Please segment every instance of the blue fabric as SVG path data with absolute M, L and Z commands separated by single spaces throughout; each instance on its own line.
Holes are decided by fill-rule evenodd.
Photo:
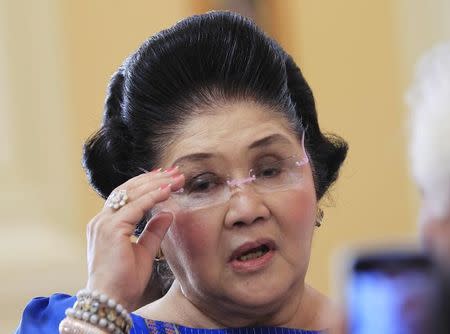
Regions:
M 25 308 L 18 328 L 16 334 L 58 333 L 58 329 L 59 323 L 65 318 L 65 310 L 73 305 L 77 297 L 64 294 L 55 294 L 49 297 L 38 297 L 33 299 Z M 129 334 L 318 334 L 318 331 L 309 331 L 276 327 L 260 327 L 216 329 L 201 329 L 193 328 L 145 319 L 132 313 L 133 326 Z
M 52 333 L 59 333 L 58 328 L 59 324 L 65 316 L 65 310 L 73 305 L 76 301 L 76 297 L 63 294 L 55 294 L 50 297 L 38 297 L 31 300 L 25 308 L 18 328 L 16 334 Z
M 73 306 L 76 300 L 76 296 L 71 296 L 64 294 L 55 294 L 49 297 L 39 297 L 32 299 L 30 303 L 25 307 L 20 324 L 15 334 L 29 334 L 52 333 L 58 334 L 59 323 L 65 318 L 65 310 L 68 308 Z M 143 318 L 136 315 L 132 314 L 133 324 L 130 334 L 148 334 L 148 329 Z
M 316 331 L 279 327 L 255 327 L 233 328 L 207 329 L 186 327 L 184 326 L 167 323 L 161 321 L 149 320 L 144 320 L 147 324 L 149 334 L 320 334 L 320 331 Z
M 259 327 L 237 328 L 215 329 L 198 329 L 179 326 L 178 327 L 180 330 L 180 334 L 316 334 L 321 332 L 315 331 L 305 330 L 280 327 Z

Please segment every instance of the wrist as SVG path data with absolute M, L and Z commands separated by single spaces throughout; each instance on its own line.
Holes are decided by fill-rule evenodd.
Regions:
M 122 334 L 128 334 L 132 325 L 132 320 L 127 310 L 120 304 L 105 294 L 97 291 L 81 290 L 77 294 L 77 300 L 72 308 L 68 308 L 66 311 L 66 316 L 71 319 L 80 321 L 90 325 L 94 326 L 107 333 Z
M 132 312 L 135 308 L 137 302 L 134 298 L 129 296 L 125 296 L 119 292 L 126 290 L 119 287 L 115 287 L 107 286 L 100 284 L 92 284 L 88 282 L 87 287 L 79 292 L 84 291 L 96 292 L 100 295 L 102 294 L 107 296 L 107 298 L 112 300 L 121 305 L 129 312 Z

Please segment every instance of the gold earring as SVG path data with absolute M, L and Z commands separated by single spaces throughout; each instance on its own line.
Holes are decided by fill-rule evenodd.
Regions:
M 316 227 L 320 227 L 322 224 L 323 219 L 324 217 L 324 213 L 322 209 L 321 208 L 317 208 L 317 211 L 315 225 Z
M 161 248 L 159 248 L 157 254 L 155 258 L 155 261 L 161 261 L 165 260 L 165 258 Z

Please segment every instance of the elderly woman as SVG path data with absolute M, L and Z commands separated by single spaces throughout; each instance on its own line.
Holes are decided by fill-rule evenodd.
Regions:
M 84 165 L 91 184 L 107 200 L 105 206 L 88 225 L 88 255 L 89 275 L 86 287 L 76 298 L 58 294 L 49 298 L 35 299 L 26 307 L 18 333 L 55 332 L 59 326 L 60 333 L 171 333 L 231 331 L 241 333 L 250 331 L 312 333 L 329 328 L 332 310 L 329 300 L 304 282 L 315 226 L 319 226 L 322 214 L 317 203 L 336 178 L 347 151 L 346 143 L 338 137 L 327 137 L 320 131 L 311 90 L 291 57 L 247 19 L 229 12 L 215 12 L 188 18 L 150 38 L 124 62 L 111 80 L 101 129 L 85 144 Z M 159 293 L 163 297 L 151 303 Z

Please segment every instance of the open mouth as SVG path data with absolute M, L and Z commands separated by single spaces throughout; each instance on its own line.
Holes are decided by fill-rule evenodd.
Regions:
M 241 262 L 253 260 L 262 257 L 270 251 L 275 249 L 275 245 L 273 241 L 267 240 L 263 240 L 259 241 L 246 243 L 234 251 L 231 257 L 230 261 L 239 261 Z
M 236 249 L 230 257 L 230 266 L 235 272 L 242 273 L 255 273 L 269 266 L 276 253 L 276 244 L 271 240 L 266 239 L 253 242 L 247 242 Z
M 258 258 L 270 251 L 270 248 L 266 245 L 262 245 L 258 247 L 250 250 L 244 253 L 236 258 L 239 261 L 246 261 Z

